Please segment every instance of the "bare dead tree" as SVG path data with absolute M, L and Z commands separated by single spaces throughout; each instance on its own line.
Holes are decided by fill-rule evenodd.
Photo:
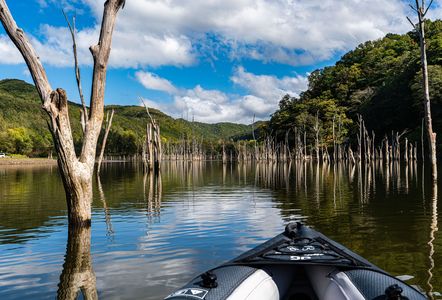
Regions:
M 114 114 L 114 109 L 112 109 L 110 116 L 109 118 L 109 111 L 107 112 L 105 126 L 105 132 L 102 143 L 101 148 L 100 154 L 98 159 L 97 168 L 97 176 L 101 175 L 100 174 L 101 169 L 101 165 L 103 158 L 107 140 L 110 129 L 112 125 L 112 121 Z
M 436 147 L 436 133 L 433 132 L 432 123 L 430 99 L 429 91 L 428 70 L 426 52 L 425 27 L 425 17 L 434 0 L 431 0 L 428 6 L 425 5 L 425 0 L 415 0 L 415 6 L 409 5 L 417 15 L 418 19 L 418 24 L 413 23 L 407 16 L 408 20 L 419 36 L 421 57 L 422 77 L 422 82 L 424 93 L 424 98 L 423 102 L 424 108 L 424 115 L 425 125 L 428 142 L 428 147 L 432 168 L 432 177 L 433 181 L 437 181 L 437 170 Z
M 319 152 L 319 113 L 317 110 L 316 115 L 316 117 L 314 127 L 313 127 L 315 134 L 315 144 L 316 160 L 319 164 L 320 153 Z M 333 132 L 334 134 L 334 129 Z
M 0 0 L 0 20 L 9 37 L 21 53 L 28 67 L 41 100 L 43 109 L 49 116 L 48 126 L 51 132 L 58 157 L 59 170 L 65 189 L 68 212 L 69 224 L 73 226 L 90 226 L 91 222 L 92 182 L 98 137 L 101 130 L 104 112 L 104 97 L 107 65 L 110 54 L 113 30 L 118 12 L 124 4 L 124 0 L 109 0 L 105 2 L 99 40 L 97 44 L 90 47 L 94 62 L 89 114 L 85 115 L 85 128 L 81 153 L 77 156 L 74 145 L 68 111 L 68 99 L 65 91 L 60 88 L 52 89 L 43 66 L 38 55 L 22 29 L 18 28 L 5 0 Z
M 147 105 L 142 98 L 141 100 L 144 105 L 150 121 L 147 125 L 146 136 L 146 149 L 148 153 L 147 166 L 147 171 L 153 170 L 156 172 L 158 172 L 160 168 L 160 163 L 162 159 L 162 149 L 160 131 L 160 127 L 158 123 L 152 118 Z
M 409 148 L 408 147 L 408 140 L 409 139 L 405 138 L 404 154 L 404 159 L 407 164 L 408 160 L 409 154 L 408 152 Z M 412 153 L 410 153 L 411 158 L 412 157 Z

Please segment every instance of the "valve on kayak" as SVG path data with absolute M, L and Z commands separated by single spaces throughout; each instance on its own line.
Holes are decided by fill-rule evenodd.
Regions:
M 285 235 L 292 238 L 296 237 L 297 233 L 297 231 L 304 225 L 300 222 L 294 222 L 287 224 L 285 228 Z
M 208 288 L 215 288 L 218 286 L 217 279 L 217 275 L 210 271 L 207 271 L 207 272 L 201 275 L 202 281 L 200 285 L 203 287 Z
M 386 300 L 408 300 L 408 298 L 404 296 L 402 296 L 403 289 L 397 284 L 392 284 L 394 285 L 391 285 L 385 290 Z

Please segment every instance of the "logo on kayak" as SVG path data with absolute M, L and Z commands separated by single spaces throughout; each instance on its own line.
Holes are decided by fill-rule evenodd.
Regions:
M 300 252 L 310 251 L 314 251 L 316 247 L 308 245 L 306 246 L 302 246 L 304 247 L 300 248 L 293 246 L 288 246 L 287 249 L 288 251 L 293 252 L 297 252 L 302 251 Z
M 290 260 L 295 261 L 306 260 L 310 260 L 314 257 L 322 256 L 325 254 L 319 253 L 313 253 L 309 254 L 305 256 L 290 256 Z
M 208 294 L 208 290 L 206 290 L 198 288 L 185 288 L 187 289 L 182 289 L 173 293 L 165 298 L 166 299 L 171 299 L 175 297 L 183 297 L 183 296 L 190 299 L 204 299 L 207 294 Z

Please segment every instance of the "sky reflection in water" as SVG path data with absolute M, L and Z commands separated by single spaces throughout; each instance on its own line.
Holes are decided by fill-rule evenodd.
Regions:
M 431 188 L 422 178 L 422 169 L 416 165 L 386 168 L 376 167 L 319 166 L 310 163 L 279 166 L 251 165 L 228 165 L 212 162 L 188 164 L 190 163 L 164 163 L 160 181 L 150 176 L 143 176 L 140 166 L 129 164 L 106 164 L 100 182 L 95 183 L 95 197 L 93 205 L 93 224 L 90 232 L 71 234 L 68 242 L 64 193 L 56 169 L 52 167 L 18 168 L 3 168 L 0 173 L 0 299 L 53 299 L 57 294 L 63 298 L 77 288 L 87 286 L 86 292 L 108 299 L 160 299 L 201 272 L 234 257 L 280 232 L 289 220 L 300 219 L 357 252 L 394 275 L 410 275 L 415 277 L 409 281 L 427 290 L 442 291 L 442 273 L 439 267 L 442 262 L 442 240 L 436 228 L 440 219 L 435 201 L 431 201 Z M 64 260 L 67 252 L 70 260 Z

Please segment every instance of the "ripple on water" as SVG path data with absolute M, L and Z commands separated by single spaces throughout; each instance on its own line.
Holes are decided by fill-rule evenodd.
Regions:
M 428 290 L 430 259 L 430 228 L 441 218 L 434 217 L 434 206 L 428 195 L 428 187 L 422 192 L 420 183 L 392 180 L 387 181 L 380 172 L 369 178 L 363 172 L 359 181 L 357 168 L 353 176 L 350 170 L 305 166 L 299 171 L 292 166 L 289 180 L 283 180 L 281 174 L 275 177 L 255 176 L 253 166 L 223 168 L 222 164 L 200 164 L 192 176 L 188 176 L 189 164 L 164 168 L 162 175 L 162 195 L 157 190 L 149 191 L 149 177 L 145 188 L 142 170 L 133 165 L 108 164 L 102 173 L 103 196 L 97 190 L 93 206 L 93 219 L 90 250 L 99 298 L 111 299 L 160 299 L 201 272 L 236 256 L 282 231 L 285 223 L 292 220 L 301 220 L 349 247 L 395 275 L 411 274 L 410 283 L 419 285 Z M 13 190 L 8 192 L 14 204 L 1 211 L 0 228 L 0 299 L 53 299 L 56 294 L 65 259 L 67 238 L 66 211 L 63 191 L 56 173 L 26 171 L 23 183 L 19 177 L 6 175 L 0 179 L 19 186 L 26 182 L 28 190 L 13 195 Z M 435 232 L 431 285 L 434 291 L 442 291 L 442 235 Z

